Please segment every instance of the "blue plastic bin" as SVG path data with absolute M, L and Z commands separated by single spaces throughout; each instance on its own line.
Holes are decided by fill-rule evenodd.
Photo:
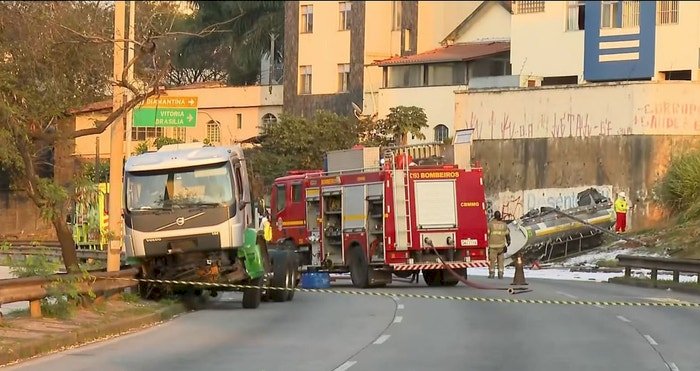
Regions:
M 330 274 L 326 272 L 310 272 L 308 273 L 303 273 L 301 277 L 301 287 L 305 289 L 315 289 L 330 288 Z

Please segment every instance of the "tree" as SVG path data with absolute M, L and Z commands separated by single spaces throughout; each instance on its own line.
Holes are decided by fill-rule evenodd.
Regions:
M 184 40 L 180 48 L 181 63 L 191 63 L 191 59 L 210 64 L 211 69 L 223 68 L 227 72 L 228 83 L 235 85 L 245 85 L 257 83 L 260 72 L 260 62 L 265 55 L 269 55 L 270 47 L 270 34 L 276 35 L 275 54 L 275 62 L 280 62 L 283 48 L 284 14 L 284 1 L 190 1 L 198 9 L 189 26 L 194 29 L 209 27 L 211 32 L 205 37 L 189 37 Z M 200 58 L 204 54 L 208 58 Z
M 398 106 L 390 108 L 390 112 L 386 118 L 378 120 L 378 132 L 382 135 L 389 135 L 393 137 L 395 145 L 406 145 L 408 141 L 408 133 L 416 138 L 422 140 L 426 138 L 421 130 L 428 127 L 426 114 L 422 108 L 414 106 Z
M 262 142 L 258 148 L 248 151 L 249 161 L 252 165 L 251 173 L 260 184 L 271 184 L 273 180 L 291 169 L 321 169 L 323 164 L 323 155 L 329 151 L 349 148 L 358 143 L 359 127 L 355 118 L 345 117 L 325 111 L 317 111 L 315 115 L 309 119 L 283 114 L 277 123 L 262 128 Z
M 95 2 L 66 1 L 62 2 L 0 2 L 0 167 L 11 174 L 13 188 L 25 192 L 41 211 L 41 216 L 52 224 L 62 248 L 63 261 L 68 271 L 76 271 L 79 267 L 72 234 L 66 222 L 67 211 L 81 189 L 90 181 L 84 173 L 74 177 L 71 184 L 63 185 L 40 173 L 41 165 L 47 165 L 41 154 L 68 147 L 78 137 L 102 133 L 114 122 L 120 119 L 139 103 L 155 93 L 164 73 L 159 67 L 150 73 L 142 73 L 138 78 L 144 84 L 137 84 L 126 79 L 126 71 L 114 82 L 112 75 L 112 52 L 115 42 L 122 40 L 113 40 L 113 21 L 111 5 Z M 77 130 L 70 125 L 70 110 L 105 98 L 111 95 L 111 86 L 121 86 L 131 91 L 135 96 L 103 120 L 95 122 L 95 127 Z M 127 66 L 138 64 L 140 60 L 151 58 L 162 39 L 130 40 L 139 46 L 136 56 Z
M 180 140 L 175 138 L 165 137 L 158 137 L 153 140 L 153 146 L 159 149 L 165 145 L 185 143 Z M 148 152 L 149 148 L 148 140 L 140 143 L 135 149 L 134 154 L 139 155 Z

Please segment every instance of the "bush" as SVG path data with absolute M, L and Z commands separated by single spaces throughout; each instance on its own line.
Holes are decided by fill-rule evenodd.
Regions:
M 658 186 L 658 190 L 660 198 L 663 204 L 679 215 L 681 222 L 700 218 L 700 151 L 695 150 L 690 152 L 684 153 L 672 158 L 666 174 L 661 180 Z

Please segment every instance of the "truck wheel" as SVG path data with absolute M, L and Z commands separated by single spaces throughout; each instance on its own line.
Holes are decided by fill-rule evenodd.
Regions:
M 440 270 L 422 270 L 422 274 L 425 282 L 427 285 L 432 287 L 436 286 L 440 286 L 442 281 L 442 271 Z
M 456 286 L 459 282 L 459 280 L 452 275 L 449 271 L 445 270 L 442 271 L 442 286 Z M 466 269 L 454 269 L 455 273 L 459 275 L 462 277 L 466 276 Z
M 248 309 L 253 309 L 258 308 L 261 302 L 262 292 L 260 288 L 247 288 L 243 290 L 242 307 Z M 262 277 L 248 281 L 248 285 L 252 286 L 256 286 L 260 287 L 262 283 Z
M 272 289 L 268 290 L 271 299 L 276 302 L 282 302 L 288 300 L 289 292 L 286 290 L 294 287 L 294 281 L 293 272 L 291 268 L 292 261 L 290 252 L 285 251 L 271 250 L 270 255 L 272 260 L 273 274 L 271 281 L 271 287 L 283 288 L 285 290 L 279 289 Z
M 358 288 L 367 288 L 369 285 L 369 266 L 366 258 L 363 253 L 361 246 L 355 245 L 350 248 L 349 266 L 351 275 L 351 280 L 354 286 Z
M 295 294 L 295 290 L 293 290 L 297 287 L 298 281 L 297 276 L 299 276 L 298 272 L 299 264 L 298 260 L 299 258 L 297 254 L 291 251 L 288 256 L 289 271 L 291 286 L 292 290 L 287 291 L 287 296 L 286 300 L 291 301 L 293 300 Z

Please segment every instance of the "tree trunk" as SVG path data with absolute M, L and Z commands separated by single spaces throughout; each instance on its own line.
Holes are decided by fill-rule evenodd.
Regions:
M 68 272 L 78 272 L 79 270 L 77 253 L 72 233 L 66 221 L 64 213 L 60 212 L 57 216 L 52 219 L 52 223 L 61 246 L 62 256 L 65 267 Z

